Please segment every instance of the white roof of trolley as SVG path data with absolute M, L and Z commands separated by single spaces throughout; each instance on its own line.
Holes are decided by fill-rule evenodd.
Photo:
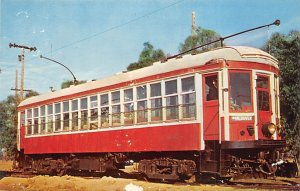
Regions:
M 152 65 L 147 67 L 132 71 L 124 73 L 119 73 L 105 78 L 71 87 L 44 94 L 29 98 L 23 101 L 19 105 L 19 107 L 25 106 L 31 104 L 53 99 L 95 89 L 119 83 L 126 82 L 137 79 L 158 74 L 186 68 L 194 67 L 203 65 L 209 61 L 216 59 L 224 59 L 230 61 L 241 61 L 256 62 L 272 66 L 278 69 L 278 62 L 274 57 L 267 53 L 261 50 L 255 48 L 242 46 L 234 46 L 230 47 L 225 47 L 219 48 L 206 52 L 194 55 L 183 55 L 181 59 L 175 58 L 170 59 L 165 62 L 156 62 Z

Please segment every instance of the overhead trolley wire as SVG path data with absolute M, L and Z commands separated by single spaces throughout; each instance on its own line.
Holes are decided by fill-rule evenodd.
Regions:
M 132 23 L 149 16 L 161 11 L 169 8 L 181 3 L 182 2 L 186 0 L 180 0 L 173 3 L 163 7 L 155 10 L 153 11 L 127 21 L 118 25 L 113 26 L 100 32 L 94 34 L 81 39 L 75 41 L 68 44 L 64 45 L 61 47 L 45 53 L 43 54 L 47 54 L 52 53 L 65 48 L 69 47 L 87 40 L 96 37 L 105 33 L 116 29 Z

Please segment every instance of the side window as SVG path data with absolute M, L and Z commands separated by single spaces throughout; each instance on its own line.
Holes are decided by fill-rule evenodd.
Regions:
M 90 99 L 90 129 L 97 129 L 98 127 L 98 97 L 96 94 L 95 96 L 91 96 Z
M 88 116 L 87 103 L 88 105 L 87 100 L 87 98 L 85 97 L 86 98 L 81 98 L 80 101 L 80 112 L 81 116 L 80 120 L 81 124 L 81 129 L 83 130 L 87 130 L 88 128 Z
M 148 86 L 144 85 L 136 88 L 137 98 L 137 123 L 141 123 L 148 122 L 148 116 L 147 99 L 147 87 Z
M 76 99 L 74 100 L 72 100 L 71 103 L 72 108 L 71 109 L 72 120 L 71 123 L 72 123 L 71 127 L 72 131 L 74 131 L 78 130 L 79 123 L 78 108 L 78 100 Z
M 140 86 L 136 88 L 137 90 L 137 99 L 139 100 L 148 98 L 147 97 L 147 86 L 145 85 L 141 86 Z
M 165 84 L 165 90 L 166 108 L 166 118 L 167 120 L 171 120 L 178 119 L 179 115 L 178 117 L 178 102 L 177 85 L 177 80 L 173 80 L 169 81 L 166 81 Z
M 120 99 L 120 91 L 115 91 L 117 92 L 112 92 L 111 95 L 112 112 L 112 126 L 120 126 L 121 124 L 121 116 Z
M 55 116 L 55 131 L 58 132 L 56 131 L 61 131 L 61 103 L 56 103 L 54 104 Z
M 70 115 L 69 113 L 70 109 L 69 105 L 69 101 L 64 101 L 63 104 L 63 131 L 69 131 L 70 123 Z
M 100 96 L 100 103 L 101 119 L 101 127 L 105 127 L 103 128 L 109 127 L 109 98 L 108 94 L 104 94 Z
M 32 109 L 27 109 L 27 117 L 26 115 L 27 121 L 27 129 L 26 133 L 27 135 L 31 135 L 32 133 L 32 124 L 33 126 L 32 119 Z
M 124 90 L 124 125 L 132 125 L 134 122 L 135 117 L 134 116 L 134 109 L 133 94 L 133 90 L 132 88 L 130 89 Z
M 53 105 L 51 104 L 49 105 L 47 105 L 47 131 L 46 129 L 47 133 L 49 133 L 53 132 L 54 128 L 53 113 Z
M 46 106 L 41 106 L 40 109 L 40 117 L 41 123 L 40 121 L 41 125 L 41 134 L 47 133 L 46 132 L 46 115 L 45 117 L 46 113 Z
M 218 98 L 218 86 L 217 75 L 211 75 L 213 76 L 209 76 L 205 78 L 205 89 L 206 101 L 217 100 Z
M 161 83 L 157 83 L 153 84 L 150 84 L 150 93 L 151 111 L 151 121 L 161 121 L 162 119 L 162 105 L 161 88 Z
M 34 116 L 34 120 L 33 118 L 34 125 L 33 130 L 33 134 L 38 134 L 39 132 L 38 133 L 39 129 L 39 108 L 35 108 L 33 109 L 34 113 L 33 112 Z
M 195 86 L 194 77 L 187 77 L 189 78 L 185 78 L 181 79 L 182 91 L 182 118 L 187 119 L 196 117 L 196 104 L 195 99 L 196 101 L 195 94 Z
M 266 111 L 270 111 L 270 100 L 269 83 L 269 77 L 265 76 L 259 76 L 261 75 L 257 76 L 256 85 L 257 83 L 257 96 L 258 106 L 258 110 Z
M 25 116 L 25 112 L 22 112 L 21 115 L 21 127 L 24 127 L 25 125 L 25 119 L 26 121 Z

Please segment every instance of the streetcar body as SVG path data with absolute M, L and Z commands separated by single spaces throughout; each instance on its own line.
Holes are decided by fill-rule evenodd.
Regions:
M 114 169 L 130 160 L 139 163 L 139 171 L 146 174 L 149 178 L 164 179 L 177 179 L 183 176 L 187 177 L 204 172 L 213 173 L 226 176 L 230 167 L 227 162 L 239 157 L 255 161 L 262 159 L 266 153 L 273 152 L 286 145 L 280 134 L 279 85 L 279 72 L 277 60 L 267 53 L 253 47 L 223 47 L 199 54 L 193 55 L 187 55 L 155 63 L 148 67 L 129 72 L 124 72 L 102 79 L 75 86 L 26 99 L 18 107 L 19 122 L 18 127 L 18 149 L 24 158 L 20 166 L 29 166 L 37 171 L 48 173 L 53 172 L 61 173 L 67 170 L 83 170 L 104 172 L 108 169 Z

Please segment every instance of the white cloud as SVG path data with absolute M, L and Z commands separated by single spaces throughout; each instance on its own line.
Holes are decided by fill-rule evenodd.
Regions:
M 18 17 L 19 16 L 23 16 L 23 14 L 25 18 L 29 18 L 30 16 L 28 12 L 26 11 L 21 11 L 17 13 L 16 16 Z

